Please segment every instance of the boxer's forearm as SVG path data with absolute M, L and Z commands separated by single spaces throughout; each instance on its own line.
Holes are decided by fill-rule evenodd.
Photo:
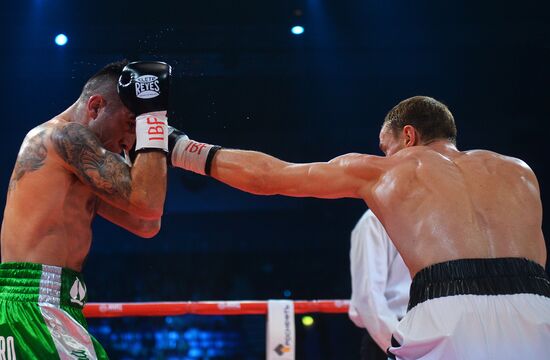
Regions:
M 153 151 L 138 154 L 131 171 L 132 185 L 132 190 L 130 194 L 129 201 L 132 208 L 130 212 L 148 219 L 156 219 L 162 216 L 166 193 L 167 179 L 166 171 L 167 173 L 166 157 L 165 153 L 160 151 Z
M 174 130 L 170 136 L 176 136 L 169 141 L 169 159 L 172 166 L 177 167 L 205 175 L 209 175 L 231 186 L 247 192 L 264 195 L 279 194 L 287 194 L 283 186 L 292 186 L 292 178 L 285 179 L 284 170 L 289 166 L 293 165 L 266 154 L 259 152 L 221 148 L 217 146 L 192 140 L 178 130 Z
M 290 164 L 274 157 L 260 152 L 229 149 L 221 149 L 216 154 L 213 160 L 211 170 L 211 176 L 222 182 L 239 189 L 248 192 L 261 195 L 269 195 L 285 193 L 285 188 L 281 182 L 285 170 Z M 288 178 L 285 184 L 291 185 Z
M 145 238 L 150 238 L 156 235 L 160 231 L 161 223 L 161 218 L 153 219 L 145 219 L 129 213 L 113 206 L 104 201 L 99 201 L 97 208 L 97 213 L 101 216 L 115 224 L 133 233 L 138 236 Z
M 202 174 L 210 175 L 218 180 L 238 189 L 248 192 L 261 195 L 283 195 L 297 197 L 337 198 L 350 197 L 355 198 L 360 197 L 359 190 L 363 185 L 361 177 L 357 175 L 357 164 L 366 162 L 361 154 L 350 154 L 344 155 L 327 162 L 321 162 L 298 164 L 286 162 L 261 152 L 221 148 L 216 146 L 191 140 L 179 131 L 169 147 L 169 157 L 172 166 Z
M 211 176 L 233 187 L 252 193 L 260 195 L 282 195 L 296 197 L 336 198 L 357 197 L 357 189 L 360 183 L 355 177 L 351 177 L 346 174 L 345 156 L 326 162 L 322 162 L 298 164 L 286 162 L 269 155 L 260 152 L 228 149 L 222 149 L 217 152 L 212 164 Z

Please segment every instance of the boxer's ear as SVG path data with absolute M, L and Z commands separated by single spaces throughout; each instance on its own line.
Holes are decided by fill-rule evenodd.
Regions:
M 420 141 L 420 137 L 418 133 L 414 127 L 410 125 L 405 125 L 402 132 L 403 134 L 404 147 L 409 147 L 418 145 Z
M 88 116 L 92 119 L 96 119 L 99 113 L 100 109 L 104 106 L 105 102 L 104 98 L 100 95 L 93 95 L 88 99 L 87 106 L 87 110 Z

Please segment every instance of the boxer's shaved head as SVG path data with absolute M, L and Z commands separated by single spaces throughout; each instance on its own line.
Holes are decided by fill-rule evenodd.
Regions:
M 105 98 L 110 98 L 117 94 L 117 83 L 124 67 L 129 63 L 126 59 L 121 61 L 115 62 L 108 64 L 96 73 L 87 81 L 82 90 L 80 97 L 80 99 L 86 101 L 91 96 L 95 94 L 101 95 Z
M 384 120 L 383 127 L 390 129 L 395 136 L 407 125 L 413 126 L 420 134 L 422 143 L 426 144 L 432 141 L 440 139 L 448 140 L 456 144 L 457 130 L 453 116 L 446 105 L 430 97 L 422 96 L 415 96 L 402 101 L 388 112 Z

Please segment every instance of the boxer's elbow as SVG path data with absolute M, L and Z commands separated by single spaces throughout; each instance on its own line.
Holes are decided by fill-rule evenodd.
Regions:
M 145 238 L 151 238 L 157 235 L 161 228 L 161 219 L 159 218 L 154 220 L 140 220 L 137 227 L 133 228 L 133 233 L 140 237 Z
M 133 210 L 132 213 L 141 218 L 149 220 L 153 220 L 161 218 L 163 214 L 163 209 L 164 205 L 165 195 L 160 196 L 148 194 L 145 192 L 139 193 L 132 197 L 131 202 Z
M 150 221 L 160 218 L 163 214 L 163 208 L 158 206 L 151 206 L 148 204 L 143 204 L 137 203 L 132 207 L 133 209 L 129 212 L 136 216 Z

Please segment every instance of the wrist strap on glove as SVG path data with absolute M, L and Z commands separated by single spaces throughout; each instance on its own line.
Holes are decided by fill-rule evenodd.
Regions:
M 142 114 L 136 117 L 136 151 L 139 151 L 143 149 L 156 149 L 168 152 L 168 135 L 166 111 L 159 111 L 157 112 L 153 112 Z
M 202 143 L 191 140 L 186 136 L 181 136 L 177 141 L 172 151 L 171 163 L 173 167 L 178 167 L 204 175 L 210 175 L 212 161 L 216 152 L 222 148 L 219 146 Z

